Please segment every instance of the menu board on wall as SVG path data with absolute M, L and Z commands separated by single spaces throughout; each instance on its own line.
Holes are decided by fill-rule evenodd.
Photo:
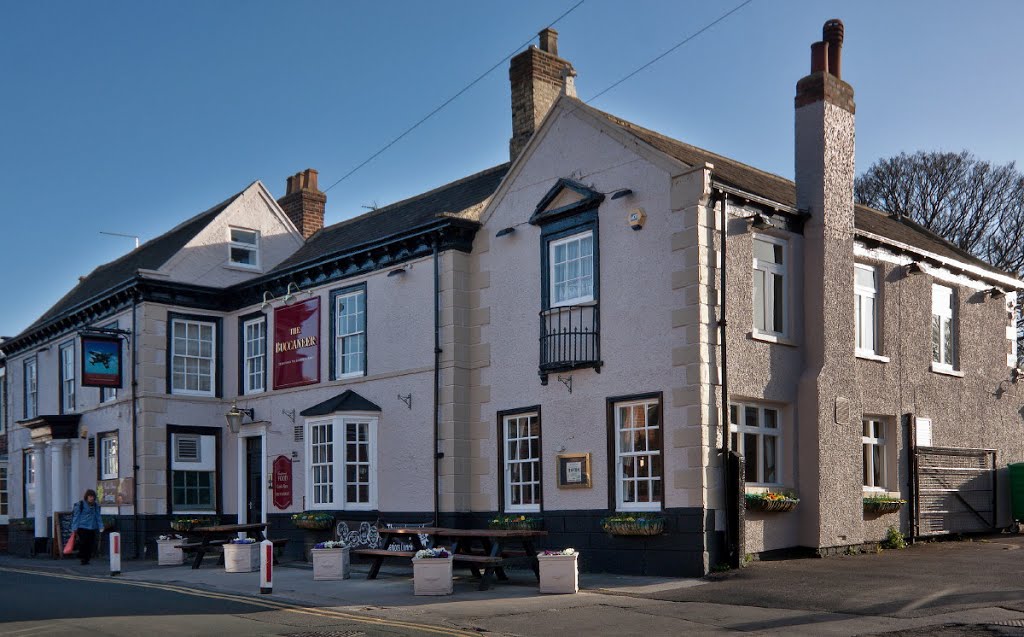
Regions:
M 313 298 L 293 305 L 276 308 L 274 313 L 273 376 L 274 390 L 318 383 L 320 379 L 320 298 Z

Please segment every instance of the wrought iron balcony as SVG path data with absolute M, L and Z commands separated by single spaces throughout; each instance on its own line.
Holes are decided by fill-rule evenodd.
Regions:
M 553 372 L 592 367 L 599 372 L 602 364 L 600 353 L 599 326 L 599 307 L 595 304 L 556 307 L 541 311 L 539 315 L 540 323 L 540 359 L 539 372 L 543 384 L 547 383 L 548 374 Z

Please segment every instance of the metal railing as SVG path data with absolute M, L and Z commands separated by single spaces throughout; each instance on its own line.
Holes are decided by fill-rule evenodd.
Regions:
M 601 360 L 599 334 L 599 313 L 597 304 L 556 307 L 540 311 L 540 368 L 542 372 L 589 366 L 598 366 Z

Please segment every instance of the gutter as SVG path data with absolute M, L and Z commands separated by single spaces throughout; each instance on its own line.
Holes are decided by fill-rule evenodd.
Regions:
M 728 560 L 730 567 L 739 568 L 738 503 L 736 491 L 730 481 L 731 457 L 729 423 L 728 358 L 727 335 L 727 236 L 728 214 L 727 207 L 728 195 L 726 191 L 720 188 L 720 200 L 722 205 L 720 235 L 720 285 L 721 293 L 719 326 L 719 341 L 721 352 L 721 413 L 720 417 L 722 433 L 721 461 L 723 485 L 725 485 L 726 520 L 724 532 L 724 541 Z M 735 519 L 733 511 L 738 511 Z
M 439 410 L 440 359 L 442 351 L 440 344 L 440 281 L 439 248 L 438 240 L 436 238 L 433 243 L 434 310 L 434 359 L 433 382 L 433 482 L 433 526 L 437 527 L 439 523 L 439 464 L 444 453 L 438 450 L 440 433 Z
M 140 533 L 139 516 L 139 500 L 138 477 L 139 468 L 137 448 L 138 408 L 138 396 L 137 392 L 138 382 L 138 348 L 139 330 L 137 324 L 137 315 L 138 299 L 137 295 L 133 295 L 132 302 L 132 332 L 131 336 L 132 350 L 132 371 L 131 394 L 132 409 L 131 416 L 132 461 L 133 481 L 133 530 L 135 537 L 135 544 L 134 559 L 140 559 L 140 544 L 144 550 L 145 533 Z M 140 543 L 140 534 L 143 541 Z

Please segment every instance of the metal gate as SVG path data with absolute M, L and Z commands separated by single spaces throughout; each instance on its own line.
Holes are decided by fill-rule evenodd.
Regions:
M 931 536 L 947 534 L 985 532 L 994 530 L 996 522 L 995 450 L 928 447 L 917 447 L 913 452 L 914 474 L 914 489 L 915 536 Z

